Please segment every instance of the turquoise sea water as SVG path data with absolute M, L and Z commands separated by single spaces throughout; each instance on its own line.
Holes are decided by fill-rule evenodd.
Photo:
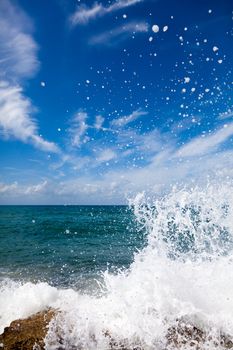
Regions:
M 38 282 L 45 281 L 52 285 L 64 287 L 83 288 L 92 288 L 95 278 L 101 279 L 101 272 L 107 269 L 113 271 L 122 268 L 128 267 L 133 260 L 133 254 L 143 246 L 143 236 L 136 227 L 133 214 L 127 206 L 0 206 L 0 279 L 10 278 L 14 280 Z

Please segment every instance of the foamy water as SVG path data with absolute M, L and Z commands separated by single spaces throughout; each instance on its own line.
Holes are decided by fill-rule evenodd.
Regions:
M 103 349 L 118 348 L 123 344 L 128 350 L 139 346 L 144 349 L 168 349 L 167 336 L 169 328 L 176 325 L 181 320 L 187 324 L 192 324 L 210 335 L 209 340 L 203 345 L 203 349 L 221 348 L 218 342 L 220 333 L 233 335 L 233 202 L 232 186 L 228 185 L 208 185 L 205 190 L 198 189 L 180 190 L 175 189 L 168 195 L 156 200 L 145 198 L 143 194 L 138 195 L 133 203 L 136 220 L 146 230 L 148 244 L 142 251 L 135 255 L 134 261 L 128 270 L 119 272 L 116 276 L 105 271 L 103 285 L 99 285 L 99 296 L 79 293 L 71 289 L 61 290 L 50 286 L 46 283 L 32 284 L 33 283 L 21 284 L 10 281 L 4 281 L 1 286 L 0 295 L 0 331 L 14 319 L 25 317 L 47 307 L 57 308 L 62 311 L 51 324 L 46 340 L 46 349 Z M 182 349 L 188 349 L 190 344 L 183 344 Z

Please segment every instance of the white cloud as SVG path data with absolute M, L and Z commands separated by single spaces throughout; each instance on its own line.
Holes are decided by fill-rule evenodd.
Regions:
M 0 203 L 22 203 L 75 204 L 116 204 L 127 203 L 127 198 L 135 196 L 139 192 L 144 191 L 151 196 L 157 196 L 164 192 L 169 191 L 171 186 L 180 184 L 191 185 L 204 183 L 212 177 L 215 179 L 216 173 L 218 182 L 224 181 L 227 176 L 233 178 L 233 172 L 228 170 L 233 168 L 233 159 L 231 151 L 227 151 L 216 154 L 207 154 L 201 159 L 195 156 L 190 162 L 190 159 L 179 161 L 171 157 L 174 153 L 174 149 L 168 149 L 158 153 L 156 157 L 148 164 L 140 168 L 127 167 L 119 169 L 106 171 L 99 176 L 92 170 L 90 174 L 81 175 L 61 181 L 55 179 L 49 181 L 45 180 L 36 184 L 31 184 L 25 185 L 16 183 L 0 184 Z
M 123 203 L 126 196 L 131 196 L 142 190 L 157 192 L 166 191 L 170 185 L 181 183 L 189 183 L 208 176 L 213 173 L 223 173 L 224 169 L 233 163 L 231 159 L 233 159 L 231 151 L 221 151 L 220 147 L 233 133 L 233 123 L 220 129 L 204 138 L 198 137 L 189 142 L 184 146 L 178 149 L 176 140 L 171 133 L 156 129 L 143 133 L 132 128 L 123 128 L 129 123 L 140 117 L 141 110 L 133 111 L 130 115 L 115 119 L 112 123 L 112 128 L 102 128 L 103 122 L 101 117 L 99 123 L 101 130 L 106 130 L 112 134 L 111 144 L 102 142 L 104 138 L 92 140 L 88 145 L 89 157 L 82 166 L 76 169 L 80 170 L 72 178 L 55 185 L 58 189 L 54 196 L 59 196 L 60 200 L 82 203 Z M 82 112 L 78 119 L 77 127 L 79 144 L 86 138 L 86 129 L 95 128 L 96 119 L 92 126 L 87 124 L 87 114 Z M 72 167 L 81 162 L 73 156 Z M 115 127 L 121 126 L 119 134 L 114 132 Z M 113 160 L 112 166 L 108 168 L 105 164 Z M 83 130 L 79 125 L 83 122 Z
M 184 118 L 183 119 L 178 121 L 179 122 L 175 122 L 172 124 L 170 129 L 172 133 L 177 133 L 175 134 L 181 133 L 184 131 L 189 130 L 194 127 L 201 122 L 202 119 L 201 116 L 198 115 L 194 116 L 191 115 L 191 116 Z
M 38 127 L 36 121 L 31 117 L 35 109 L 30 100 L 24 96 L 22 87 L 20 85 L 24 79 L 34 76 L 38 68 L 39 64 L 37 57 L 38 46 L 32 36 L 32 24 L 30 20 L 23 11 L 8 0 L 1 0 L 0 3 L 0 91 L 0 135 L 6 139 L 10 138 L 14 138 L 23 142 L 28 143 L 41 150 L 48 152 L 59 152 L 58 147 L 52 142 L 46 141 L 38 132 Z
M 47 190 L 46 189 L 46 188 L 48 184 L 48 181 L 46 180 L 41 183 L 39 183 L 35 185 L 27 186 L 24 191 L 24 194 L 28 195 L 33 194 L 41 193 Z
M 80 147 L 82 144 L 87 142 L 89 138 L 87 137 L 89 136 L 85 136 L 86 132 L 87 131 L 89 127 L 87 123 L 86 123 L 88 116 L 86 112 L 80 111 L 79 112 L 75 114 L 75 115 L 72 119 L 71 123 L 71 127 L 69 128 L 70 138 L 70 142 L 71 146 L 76 147 Z
M 77 169 L 77 164 L 81 164 L 87 171 L 99 166 L 100 163 L 107 162 L 112 159 L 116 159 L 116 164 L 120 161 L 124 161 L 126 158 L 133 157 L 138 160 L 139 152 L 142 159 L 148 160 L 156 154 L 163 146 L 167 139 L 167 135 L 163 135 L 156 129 L 142 134 L 134 129 L 130 128 L 125 129 L 125 126 L 143 116 L 147 115 L 147 112 L 140 109 L 135 111 L 134 111 L 129 115 L 112 120 L 111 127 L 107 127 L 103 126 L 105 120 L 102 116 L 97 115 L 92 123 L 89 122 L 89 117 L 86 112 L 81 110 L 74 115 L 70 122 L 68 144 L 72 153 L 67 157 L 63 157 L 61 161 L 56 164 L 56 168 L 60 168 L 67 164 L 73 165 L 73 169 Z M 81 149 L 84 147 L 88 153 L 88 157 L 85 158 L 85 162 L 81 162 L 80 157 L 84 158 L 81 154 L 77 159 L 76 148 Z M 101 133 L 98 137 L 92 138 L 88 131 L 93 129 L 97 131 L 106 132 L 106 135 Z
M 147 112 L 139 109 L 126 116 L 111 121 L 111 127 L 107 127 L 103 126 L 105 120 L 101 115 L 96 116 L 93 122 L 89 121 L 89 116 L 85 111 L 81 110 L 74 115 L 70 122 L 68 143 L 71 153 L 67 158 L 63 156 L 62 161 L 56 164 L 56 168 L 60 168 L 69 163 L 74 169 L 81 169 L 77 164 L 82 164 L 83 170 L 85 167 L 85 171 L 89 171 L 94 168 L 99 167 L 100 164 L 114 159 L 116 160 L 115 165 L 119 162 L 125 162 L 125 159 L 134 157 L 135 163 L 139 156 L 147 161 L 157 153 L 163 146 L 167 139 L 167 135 L 163 135 L 156 129 L 142 134 L 136 130 L 129 128 L 126 129 L 125 126 L 143 116 L 147 116 Z M 84 149 L 88 154 L 84 162 L 80 160 L 85 157 L 79 153 L 78 159 L 76 153 L 78 148 L 80 150 Z M 93 129 L 100 133 L 98 137 L 91 138 Z M 105 135 L 101 132 L 106 132 L 106 135 Z
M 18 185 L 17 182 L 14 182 L 14 183 L 7 185 L 9 184 L 0 183 L 0 193 L 3 194 L 5 193 L 8 194 L 11 192 L 15 192 L 15 189 L 16 191 Z
M 97 45 L 102 44 L 112 45 L 123 40 L 125 40 L 130 36 L 136 33 L 140 33 L 147 32 L 148 30 L 148 24 L 145 22 L 134 22 L 132 21 L 127 24 L 108 31 L 102 33 L 94 36 L 90 39 L 89 43 L 93 45 Z
M 205 181 L 211 176 L 221 176 L 224 178 L 226 174 L 226 169 L 233 165 L 233 159 L 231 150 L 216 153 L 210 152 L 214 146 L 216 150 L 233 132 L 233 125 L 230 125 L 226 133 L 226 127 L 219 130 L 213 135 L 207 136 L 208 141 L 206 145 L 201 147 L 202 157 L 199 157 L 200 152 L 188 155 L 182 159 L 178 159 L 177 147 L 174 140 L 171 135 L 162 133 L 158 130 L 153 130 L 145 134 L 139 134 L 133 130 L 123 130 L 117 137 L 116 144 L 117 142 L 120 152 L 116 152 L 112 149 L 106 149 L 100 154 L 100 158 L 107 162 L 109 157 L 115 157 L 119 161 L 126 156 L 123 151 L 124 144 L 128 144 L 136 157 L 141 153 L 145 158 L 143 164 L 138 164 L 134 167 L 132 162 L 125 161 L 119 167 L 101 170 L 101 176 L 98 176 L 98 172 L 93 172 L 93 167 L 98 166 L 98 162 L 92 162 L 85 176 L 80 174 L 75 178 L 63 182 L 58 184 L 60 200 L 69 200 L 70 203 L 77 201 L 81 203 L 123 203 L 127 197 L 133 196 L 138 192 L 144 190 L 151 194 L 157 193 L 158 194 L 168 190 L 171 185 L 183 183 L 193 185 L 193 182 Z
M 13 80 L 23 78 L 30 77 L 34 75 L 38 68 L 39 64 L 37 57 L 38 46 L 31 35 L 31 23 L 28 17 L 17 7 L 12 4 L 7 0 L 1 0 L 0 4 L 0 76 L 4 79 L 9 79 Z
M 78 6 L 78 7 L 74 14 L 70 17 L 70 21 L 72 25 L 83 25 L 88 23 L 92 20 L 96 19 L 98 17 L 102 17 L 110 13 L 115 12 L 121 9 L 135 5 L 138 3 L 144 1 L 142 0 L 119 0 L 117 1 L 116 1 L 112 4 L 108 6 L 104 6 L 100 3 L 96 3 L 91 7 L 89 7 L 85 5 Z
M 128 130 L 122 130 L 117 136 L 117 144 L 121 151 L 120 156 L 134 155 L 135 159 L 139 159 L 137 158 L 143 156 L 143 159 L 148 160 L 163 149 L 164 147 L 168 147 L 172 141 L 170 139 L 168 140 L 166 135 L 161 134 L 159 130 L 155 129 L 149 132 L 141 134 L 132 129 Z M 122 150 L 127 146 L 127 151 L 122 153 Z
M 229 108 L 229 110 L 225 112 L 220 114 L 218 117 L 218 119 L 222 120 L 232 118 L 233 116 L 233 110 L 230 110 Z
M 6 82 L 0 81 L 0 135 L 6 139 L 13 138 L 21 141 L 25 143 L 29 143 L 33 145 L 37 148 L 44 151 L 51 152 L 59 152 L 58 148 L 53 142 L 49 142 L 43 139 L 38 133 L 38 127 L 36 121 L 31 118 L 31 115 L 34 111 L 31 101 L 22 94 L 22 88 L 18 86 L 14 86 L 10 85 Z
M 100 115 L 97 115 L 96 118 L 94 126 L 94 128 L 98 130 L 102 128 L 103 124 L 105 119 Z
M 190 184 L 206 178 L 212 174 L 217 174 L 222 177 L 231 175 L 229 169 L 233 167 L 232 150 L 221 151 L 221 145 L 228 140 L 233 133 L 233 123 L 205 136 L 194 138 L 179 149 L 173 134 L 155 129 L 142 134 L 139 129 L 134 129 L 130 127 L 123 128 L 141 116 L 142 110 L 133 111 L 130 115 L 114 120 L 113 124 L 121 119 L 119 133 L 115 133 L 115 125 L 110 129 L 103 127 L 104 121 L 107 125 L 108 120 L 100 116 L 94 118 L 93 123 L 89 123 L 88 114 L 81 110 L 72 118 L 70 129 L 70 142 L 74 148 L 68 155 L 61 154 L 62 163 L 50 168 L 50 180 L 45 180 L 36 184 L 20 185 L 16 183 L 0 184 L 1 201 L 15 203 L 20 201 L 25 203 L 96 204 L 109 204 L 124 203 L 126 197 L 134 196 L 138 192 L 143 190 L 153 194 L 158 194 L 168 190 L 170 186 L 181 183 Z M 102 136 L 93 140 L 89 137 L 87 132 L 90 128 L 90 135 L 94 128 Z M 75 147 L 80 148 L 83 144 L 87 151 L 83 157 L 82 152 L 76 152 Z M 57 175 L 63 164 L 65 177 Z M 112 161 L 112 166 L 108 167 L 105 163 Z M 108 138 L 104 139 L 106 130 Z
M 220 129 L 215 132 L 215 133 L 208 135 L 205 134 L 196 138 L 192 140 L 188 143 L 183 146 L 177 151 L 176 156 L 181 157 L 189 157 L 206 154 L 215 150 L 219 145 L 225 141 L 230 137 L 233 135 L 233 123 L 229 123 L 231 124 L 225 125 Z
M 117 157 L 117 156 L 116 152 L 109 148 L 102 150 L 96 159 L 97 161 L 97 163 L 107 162 Z
M 44 203 L 45 198 L 49 199 L 49 195 L 54 193 L 53 188 L 53 184 L 48 182 L 49 181 L 45 180 L 35 184 L 21 184 L 17 182 L 9 183 L 0 183 L 0 203 L 9 204 L 15 203 L 18 204 L 36 204 L 40 203 L 40 204 Z
M 128 124 L 136 120 L 140 117 L 148 114 L 149 113 L 145 111 L 138 109 L 140 110 L 133 111 L 130 115 L 121 117 L 122 118 L 115 119 L 111 122 L 112 126 L 121 127 L 123 127 Z
M 105 118 L 100 115 L 96 115 L 94 123 L 88 123 L 88 119 L 89 117 L 87 113 L 81 109 L 71 118 L 70 122 L 70 126 L 68 130 L 69 132 L 69 144 L 70 146 L 79 148 L 86 144 L 90 139 L 87 133 L 89 129 L 94 129 L 97 131 L 113 131 L 108 128 L 105 128 L 103 125 L 105 121 Z M 73 161 L 73 157 L 69 157 L 68 156 L 67 161 L 72 163 Z

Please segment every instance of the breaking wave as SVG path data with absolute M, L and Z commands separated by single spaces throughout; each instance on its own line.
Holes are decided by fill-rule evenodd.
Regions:
M 186 189 L 173 189 L 171 193 L 161 198 L 151 199 L 140 193 L 131 203 L 139 228 L 145 232 L 147 243 L 146 247 L 136 254 L 129 269 L 118 271 L 117 275 L 104 271 L 104 282 L 99 283 L 99 295 L 84 294 L 71 289 L 62 290 L 50 286 L 46 283 L 31 283 L 21 284 L 10 281 L 2 282 L 0 292 L 0 324 L 3 328 L 13 320 L 34 313 L 47 307 L 55 308 L 61 311 L 50 324 L 49 331 L 45 340 L 47 349 L 154 349 L 159 350 L 179 348 L 184 349 L 193 349 L 196 344 L 202 342 L 202 349 L 221 349 L 232 341 L 233 331 L 233 192 L 230 184 L 218 185 L 209 184 L 205 189 L 198 188 Z

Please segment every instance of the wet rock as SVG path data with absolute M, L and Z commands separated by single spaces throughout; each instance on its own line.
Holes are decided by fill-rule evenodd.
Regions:
M 34 315 L 26 319 L 22 319 L 14 321 L 10 324 L 10 326 L 5 328 L 3 333 L 0 337 L 0 349 L 7 350 L 44 350 L 44 339 L 47 333 L 49 323 L 56 314 L 55 310 L 50 309 L 45 311 L 37 313 Z
M 57 315 L 58 311 L 50 309 L 39 313 L 38 313 L 26 319 L 17 320 L 12 322 L 9 327 L 5 328 L 4 333 L 0 337 L 0 350 L 44 350 L 44 339 L 47 333 L 49 322 Z M 166 338 L 167 342 L 163 350 L 180 350 L 185 349 L 202 350 L 208 348 L 212 350 L 227 349 L 233 349 L 232 337 L 222 333 L 220 331 L 214 335 L 203 330 L 183 320 L 177 320 L 176 324 L 168 329 Z M 110 331 L 105 331 L 104 335 L 108 341 L 109 345 L 108 350 L 149 350 L 148 346 L 143 343 L 141 339 L 134 339 L 133 345 L 128 339 L 117 340 L 112 337 Z M 79 350 L 84 348 L 82 347 L 75 347 L 70 344 L 64 343 L 61 330 L 55 329 L 57 336 L 57 347 L 53 343 L 55 350 Z M 156 345 L 149 349 L 153 350 L 157 350 L 157 346 Z M 92 340 L 96 340 L 94 334 Z
M 167 344 L 168 349 L 175 349 L 190 348 L 194 350 L 202 350 L 208 344 L 210 349 L 233 349 L 233 344 L 232 337 L 219 331 L 218 334 L 213 335 L 213 334 L 205 332 L 205 331 L 193 325 L 180 320 L 176 326 L 171 327 L 168 329 L 167 338 L 168 343 Z
M 177 326 L 169 327 L 167 335 L 168 345 L 171 346 L 176 349 L 182 348 L 182 346 L 187 345 L 191 346 L 195 349 L 200 349 L 200 348 L 206 341 L 206 336 L 205 332 L 198 328 L 193 325 L 184 323 L 185 322 L 178 322 Z

